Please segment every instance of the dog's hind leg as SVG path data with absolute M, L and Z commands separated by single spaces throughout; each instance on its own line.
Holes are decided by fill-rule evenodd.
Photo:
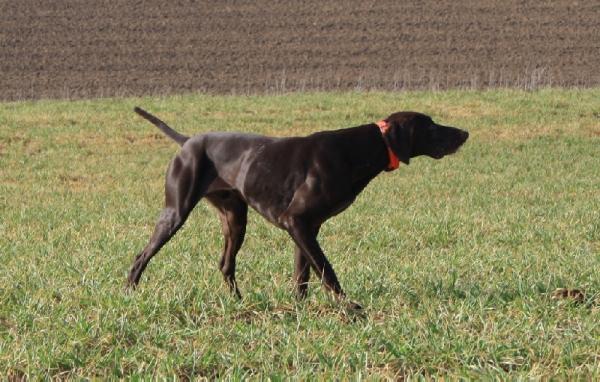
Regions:
M 210 194 L 206 196 L 207 200 L 217 208 L 222 225 L 222 230 L 224 237 L 224 249 L 220 260 L 219 267 L 227 284 L 232 292 L 239 298 L 241 297 L 235 278 L 236 256 L 244 240 L 246 228 L 248 207 L 245 201 L 234 191 L 218 191 Z
M 128 287 L 135 287 L 139 282 L 142 273 L 150 260 L 171 238 L 183 224 L 187 216 L 179 213 L 173 207 L 166 207 L 162 211 L 149 242 L 143 250 L 136 257 L 129 274 L 128 281 Z
M 203 159 L 179 154 L 171 163 L 167 172 L 165 189 L 166 199 L 165 206 L 159 218 L 149 242 L 140 254 L 136 256 L 128 277 L 128 287 L 135 287 L 139 282 L 141 275 L 152 257 L 165 245 L 184 223 L 192 210 L 204 194 L 210 184 L 214 179 L 213 171 L 204 171 Z

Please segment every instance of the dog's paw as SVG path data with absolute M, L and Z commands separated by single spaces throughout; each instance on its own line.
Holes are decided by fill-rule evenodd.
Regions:
M 346 300 L 345 307 L 349 310 L 359 312 L 363 310 L 363 307 L 359 304 L 356 302 L 348 300 L 347 302 Z
M 134 292 L 135 292 L 137 285 L 134 283 L 128 280 L 125 284 L 123 289 L 125 294 L 130 294 Z

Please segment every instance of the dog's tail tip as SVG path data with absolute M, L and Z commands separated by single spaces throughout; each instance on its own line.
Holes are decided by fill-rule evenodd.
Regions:
M 135 106 L 133 110 L 138 114 L 145 119 L 149 121 L 157 127 L 164 133 L 173 140 L 181 146 L 190 138 L 181 134 L 174 130 L 161 120 L 137 106 Z

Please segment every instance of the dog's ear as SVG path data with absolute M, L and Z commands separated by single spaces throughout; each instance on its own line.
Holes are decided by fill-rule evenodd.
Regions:
M 412 152 L 413 130 L 413 125 L 392 120 L 389 121 L 390 127 L 385 137 L 389 146 L 400 161 L 407 165 L 409 164 L 410 159 Z

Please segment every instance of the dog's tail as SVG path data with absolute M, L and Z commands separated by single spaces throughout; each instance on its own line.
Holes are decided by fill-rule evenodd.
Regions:
M 179 133 L 170 127 L 165 123 L 161 120 L 149 113 L 139 107 L 135 107 L 134 110 L 135 112 L 156 126 L 169 137 L 179 144 L 181 146 L 190 138 Z

